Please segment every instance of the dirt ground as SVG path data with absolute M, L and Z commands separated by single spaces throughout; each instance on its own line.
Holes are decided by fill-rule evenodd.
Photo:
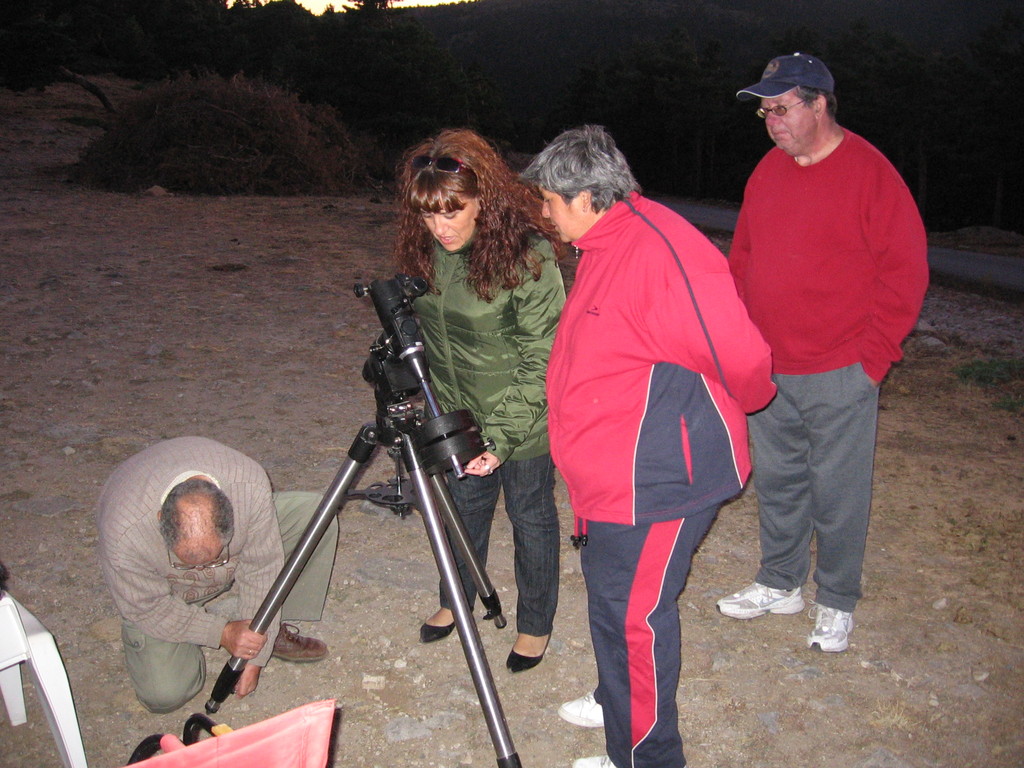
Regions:
M 136 702 L 124 671 L 117 616 L 97 570 L 93 510 L 100 486 L 116 464 L 156 440 L 187 434 L 212 436 L 262 461 L 278 489 L 325 490 L 359 427 L 373 418 L 372 392 L 359 373 L 379 326 L 369 301 L 352 295 L 353 282 L 392 275 L 388 246 L 393 219 L 389 201 L 371 198 L 212 198 L 108 194 L 68 184 L 67 166 L 98 128 L 78 127 L 66 118 L 102 118 L 97 101 L 74 86 L 55 86 L 42 93 L 0 93 L 0 471 L 0 557 L 12 571 L 11 592 L 53 631 L 66 662 L 91 767 L 117 768 L 150 733 L 179 732 L 188 713 L 200 711 L 226 655 L 210 651 L 208 688 L 185 709 L 169 715 L 150 715 Z M 684 643 L 679 722 L 691 768 L 786 768 L 830 765 L 854 768 L 1018 768 L 1024 764 L 1024 420 L 993 406 L 990 392 L 957 382 L 955 365 L 992 354 L 1024 356 L 1024 307 L 1017 303 L 933 288 L 918 331 L 882 391 L 874 507 L 857 628 L 847 653 L 827 655 L 806 649 L 807 614 L 736 621 L 718 615 L 714 600 L 750 582 L 758 561 L 756 506 L 751 492 L 726 505 L 698 554 L 680 606 Z M 271 662 L 255 695 L 226 701 L 217 718 L 238 729 L 314 700 L 335 699 L 340 712 L 333 765 L 358 768 L 488 766 L 497 759 L 457 637 L 424 647 L 417 642 L 418 623 L 435 609 L 436 570 L 418 514 L 403 518 L 353 499 L 340 513 L 341 538 L 324 620 L 302 628 L 328 642 L 330 658 L 314 666 Z M 595 678 L 578 556 L 567 542 L 572 513 L 558 483 L 563 532 L 560 607 L 548 656 L 535 670 L 512 676 L 502 664 L 513 640 L 515 595 L 508 523 L 498 516 L 489 571 L 509 616 L 509 628 L 479 627 L 516 752 L 526 768 L 567 768 L 575 758 L 603 753 L 603 731 L 574 728 L 557 717 L 558 704 L 592 689 Z M 0 767 L 58 765 L 57 753 L 31 684 L 26 685 L 30 722 L 14 728 L 0 715 Z M 393 475 L 387 454 L 377 453 L 357 485 Z M 115 99 L 128 85 L 108 80 Z

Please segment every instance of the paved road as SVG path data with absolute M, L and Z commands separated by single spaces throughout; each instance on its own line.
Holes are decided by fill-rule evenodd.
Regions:
M 930 247 L 928 253 L 929 266 L 933 272 L 980 284 L 1024 292 L 1024 259 L 945 248 Z M 738 214 L 737 210 L 724 207 L 695 203 L 669 198 L 660 198 L 659 201 L 676 211 L 695 224 L 730 232 L 734 230 Z

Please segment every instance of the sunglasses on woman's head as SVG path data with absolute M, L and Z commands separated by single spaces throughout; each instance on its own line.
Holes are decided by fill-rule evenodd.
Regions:
M 412 158 L 411 163 L 412 169 L 418 171 L 426 169 L 432 166 L 437 170 L 442 172 L 455 174 L 460 172 L 464 166 L 462 162 L 455 158 L 444 156 L 435 158 L 425 155 L 420 155 Z

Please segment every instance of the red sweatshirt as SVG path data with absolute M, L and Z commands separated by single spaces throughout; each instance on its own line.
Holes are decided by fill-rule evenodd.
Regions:
M 548 368 L 549 430 L 553 457 L 566 483 L 575 514 L 584 519 L 625 524 L 646 523 L 679 518 L 708 508 L 738 493 L 750 472 L 745 413 L 764 407 L 776 391 L 770 380 L 770 351 L 740 302 L 723 255 L 684 219 L 663 206 L 635 194 L 628 201 L 654 228 L 624 202 L 616 203 L 575 245 L 583 251 L 574 282 L 561 316 Z M 684 278 L 665 239 L 669 241 L 684 266 L 718 360 L 716 364 Z
M 868 376 L 879 382 L 902 354 L 900 344 L 915 324 L 928 282 L 926 235 L 918 210 L 903 180 L 885 157 L 861 137 L 846 130 L 844 140 L 827 158 L 810 166 L 801 166 L 779 148 L 772 148 L 757 166 L 748 181 L 728 261 L 740 295 L 772 350 L 775 373 L 799 375 L 821 373 L 861 362 Z

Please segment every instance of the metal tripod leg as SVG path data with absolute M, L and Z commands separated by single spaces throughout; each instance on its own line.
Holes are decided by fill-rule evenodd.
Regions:
M 411 436 L 403 434 L 403 457 L 417 492 L 423 519 L 445 591 L 449 599 L 461 642 L 496 753 L 499 768 L 519 768 L 521 763 L 512 743 L 505 718 L 475 623 L 462 587 L 453 555 L 446 536 L 434 492 L 439 489 L 437 483 L 433 483 L 421 465 Z M 452 504 L 446 486 L 440 496 L 448 505 Z M 470 560 L 477 560 L 470 546 L 468 552 Z
M 484 621 L 493 619 L 496 627 L 503 628 L 508 624 L 503 614 L 499 597 L 478 557 L 458 512 L 443 474 L 437 473 L 430 476 L 430 480 L 440 515 L 450 539 L 462 556 L 463 560 L 473 579 L 482 603 L 486 610 Z
M 416 489 L 427 533 L 442 582 L 450 601 L 463 648 L 496 754 L 498 768 L 521 768 L 519 757 L 514 748 L 477 629 L 468 605 L 438 509 L 438 496 L 449 515 L 457 520 L 450 495 L 442 479 L 439 485 L 431 480 L 421 463 L 412 436 L 401 432 L 403 459 Z M 348 458 L 342 465 L 320 503 L 305 531 L 278 576 L 250 624 L 250 630 L 264 634 L 290 592 L 333 518 L 343 504 L 349 487 L 378 444 L 378 427 L 365 424 L 349 449 Z M 225 665 L 205 706 L 207 713 L 214 714 L 233 689 L 246 663 L 244 659 L 232 657 Z M 465 558 L 479 569 L 485 584 L 490 584 L 472 549 L 468 547 Z
M 342 465 L 320 503 L 305 531 L 276 579 L 249 626 L 252 631 L 265 634 L 274 617 L 282 606 L 344 500 L 349 486 L 362 467 L 371 456 L 376 445 L 376 426 L 364 424 L 349 450 L 349 457 Z M 244 659 L 233 656 L 225 665 L 216 682 L 205 708 L 209 714 L 217 712 L 220 705 L 233 690 L 246 663 Z

